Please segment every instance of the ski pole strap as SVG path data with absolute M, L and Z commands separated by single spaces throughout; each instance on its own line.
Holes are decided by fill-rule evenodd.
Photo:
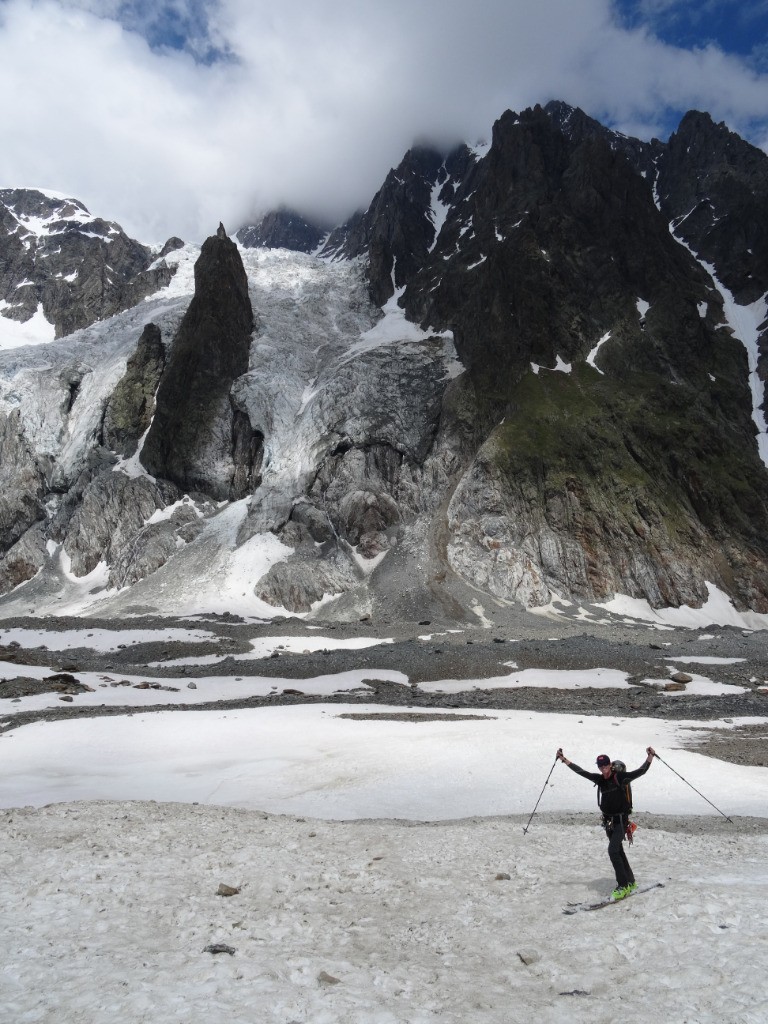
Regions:
M 692 789 L 729 822 L 734 825 L 734 823 L 731 818 L 721 810 L 689 782 L 679 773 L 673 768 L 657 753 L 655 753 L 655 757 L 659 760 Z

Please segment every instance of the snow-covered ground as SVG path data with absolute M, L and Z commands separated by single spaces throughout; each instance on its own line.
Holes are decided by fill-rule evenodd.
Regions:
M 41 1024 L 268 1022 L 312 1024 L 502 1024 L 663 1020 L 696 1024 L 763 1024 L 768 1013 L 768 933 L 764 912 L 768 883 L 768 834 L 727 822 L 658 761 L 634 786 L 639 828 L 630 854 L 638 879 L 663 881 L 665 887 L 594 913 L 562 915 L 567 902 L 594 899 L 613 887 L 604 835 L 593 817 L 564 812 L 594 810 L 593 786 L 553 760 L 557 745 L 586 767 L 604 750 L 635 767 L 651 742 L 667 762 L 731 815 L 767 815 L 768 770 L 731 765 L 682 749 L 691 723 L 514 712 L 415 714 L 415 721 L 392 718 L 393 708 L 328 705 L 227 712 L 186 712 L 40 723 L 0 736 L 3 811 L 0 815 L 0 917 L 3 927 L 0 992 L 3 1020 Z M 669 826 L 644 827 L 644 813 L 670 813 Z M 678 829 L 687 814 L 709 815 L 690 830 Z M 522 830 L 552 768 L 530 831 Z M 241 890 L 230 898 L 216 895 L 221 883 Z M 205 952 L 211 944 L 226 944 L 233 954 Z
M 113 630 L 101 628 L 59 630 L 24 628 L 5 628 L 0 625 L 0 644 L 18 643 L 25 648 L 43 647 L 50 650 L 62 651 L 85 647 L 102 652 L 116 651 L 120 647 L 141 643 L 182 641 L 189 643 L 215 641 L 217 636 L 208 630 L 194 631 L 184 628 L 171 627 L 163 629 L 133 629 Z
M 305 653 L 325 650 L 331 648 L 338 649 L 357 650 L 394 642 L 389 638 L 353 637 L 345 640 L 320 634 L 299 636 L 274 636 L 257 638 L 250 641 L 251 650 L 245 654 L 229 655 L 234 661 L 244 661 L 266 658 L 277 652 L 288 652 Z M 161 664 L 166 666 L 214 664 L 223 660 L 227 655 L 223 653 L 205 656 L 191 656 L 149 664 L 149 668 Z
M 361 704 L 307 705 L 231 710 L 167 711 L 36 723 L 0 736 L 0 807 L 77 800 L 112 799 L 198 802 L 336 819 L 379 817 L 438 820 L 480 815 L 521 814 L 534 805 L 558 746 L 584 767 L 592 767 L 596 754 L 605 751 L 636 768 L 650 743 L 687 779 L 697 779 L 697 787 L 728 814 L 768 816 L 768 769 L 721 763 L 683 748 L 700 722 L 492 710 L 474 713 L 409 709 L 404 720 L 402 709 Z M 655 814 L 711 813 L 711 809 L 666 768 L 656 764 L 651 775 L 637 782 L 636 806 Z M 594 787 L 559 766 L 542 803 L 545 810 L 594 810 Z M 726 729 L 762 718 L 708 724 Z
M 39 304 L 36 312 L 30 319 L 24 322 L 17 321 L 5 316 L 3 311 L 10 305 L 4 300 L 0 300 L 0 350 L 35 345 L 43 345 L 53 341 L 55 336 L 55 326 L 47 320 L 43 311 L 42 304 Z
M 608 624 L 613 616 L 628 625 L 641 621 L 652 623 L 659 630 L 704 628 L 714 625 L 729 625 L 745 629 L 768 629 L 768 615 L 749 611 L 738 611 L 729 596 L 707 581 L 708 599 L 698 609 L 684 604 L 677 608 L 665 607 L 655 609 L 645 600 L 618 594 L 607 602 L 595 604 L 588 608 L 574 606 L 572 602 L 557 598 L 548 606 L 542 609 L 532 609 L 533 613 L 546 614 L 556 617 L 567 615 L 591 624 Z M 599 611 L 603 611 L 608 614 L 600 618 Z

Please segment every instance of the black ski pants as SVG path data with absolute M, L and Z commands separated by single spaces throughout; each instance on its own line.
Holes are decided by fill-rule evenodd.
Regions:
M 617 887 L 622 888 L 634 882 L 635 878 L 625 852 L 623 844 L 627 822 L 627 815 L 616 815 L 605 820 L 605 827 L 609 840 L 608 853 L 615 872 Z

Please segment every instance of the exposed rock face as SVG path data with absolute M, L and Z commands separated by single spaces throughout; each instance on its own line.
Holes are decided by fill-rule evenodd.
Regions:
M 426 256 L 435 237 L 435 226 L 430 216 L 432 192 L 442 171 L 442 180 L 446 178 L 442 156 L 436 151 L 426 148 L 414 148 L 408 152 L 398 168 L 390 171 L 384 183 L 364 215 L 355 218 L 337 232 L 332 233 L 324 249 L 324 253 L 350 258 L 365 254 L 369 261 L 369 277 L 373 302 L 382 306 L 398 287 L 404 285 Z
M 165 363 L 165 354 L 159 328 L 153 324 L 148 324 L 143 331 L 134 354 L 128 361 L 125 374 L 109 398 L 104 414 L 102 443 L 108 448 L 120 455 L 128 458 L 136 453 L 139 440 L 149 427 L 154 409 L 154 397 Z
M 3 486 L 0 492 L 0 553 L 4 553 L 15 544 L 28 528 L 37 520 L 43 518 L 42 500 L 46 490 L 44 475 L 36 455 L 26 439 L 20 410 L 7 414 L 0 412 L 0 466 L 2 470 Z
M 198 491 L 218 499 L 240 498 L 251 492 L 258 482 L 263 436 L 251 428 L 247 415 L 233 407 L 231 392 L 234 381 L 248 370 L 253 314 L 248 292 L 248 281 L 236 246 L 220 227 L 218 234 L 205 242 L 195 269 L 195 293 L 173 344 L 157 394 L 155 416 L 140 457 L 143 464 L 152 475 L 170 480 L 186 491 Z
M 553 123 L 565 137 L 578 144 L 588 139 L 600 139 L 612 150 L 623 154 L 639 174 L 651 183 L 655 178 L 657 173 L 656 162 L 665 146 L 654 138 L 650 144 L 608 129 L 579 109 L 560 101 L 551 101 L 543 109 Z
M 335 550 L 331 553 L 309 553 L 272 567 L 257 583 L 256 595 L 269 604 L 296 613 L 308 613 L 314 604 L 328 595 L 343 594 L 360 581 L 362 574 L 343 553 Z
M 618 593 L 645 598 L 655 607 L 706 601 L 706 580 L 734 595 L 741 606 L 766 606 L 763 540 L 750 515 L 736 512 L 736 497 L 741 491 L 747 463 L 732 464 L 714 452 L 703 452 L 697 439 L 712 411 L 678 407 L 673 385 L 651 400 L 639 391 L 620 400 L 586 369 L 575 378 L 553 372 L 530 379 L 517 391 L 518 410 L 496 429 L 481 449 L 454 495 L 449 512 L 451 564 L 474 584 L 504 599 L 522 599 L 524 604 L 546 604 L 552 592 L 594 601 Z M 659 437 L 674 438 L 675 455 L 669 460 L 660 457 Z M 758 487 L 754 509 L 761 520 L 764 513 Z M 621 414 L 628 423 L 620 433 L 613 425 Z M 567 421 L 567 433 L 556 428 L 558 417 Z M 552 418 L 548 426 L 540 416 L 545 409 Z
M 722 329 L 722 300 L 699 264 L 675 242 L 645 180 L 637 174 L 619 146 L 585 130 L 567 138 L 541 110 L 507 115 L 495 125 L 492 149 L 459 192 L 432 254 L 407 287 L 403 304 L 422 323 L 452 328 L 459 354 L 476 381 L 481 413 L 505 419 L 453 500 L 453 565 L 476 582 L 483 578 L 493 593 L 541 603 L 551 591 L 595 600 L 617 592 L 646 596 L 654 605 L 701 601 L 704 579 L 714 580 L 743 602 L 767 607 L 768 497 L 765 471 L 754 448 L 745 349 Z M 596 368 L 552 383 L 560 374 L 531 375 L 530 365 L 583 364 L 592 352 Z M 757 517 L 734 514 L 746 501 Z M 742 554 L 721 548 L 727 534 Z M 492 523 L 491 534 L 476 533 L 483 520 Z M 481 557 L 498 546 L 499 559 Z M 496 513 L 482 514 L 484 503 Z
M 46 546 L 45 526 L 43 522 L 38 522 L 26 531 L 19 540 L 0 559 L 0 594 L 7 593 L 17 586 L 33 578 L 45 563 L 47 551 Z
M 174 510 L 169 518 L 142 526 L 130 544 L 117 547 L 114 551 L 110 569 L 109 584 L 116 588 L 129 587 L 154 573 L 175 555 L 181 547 L 192 543 L 200 534 L 204 527 L 203 514 L 186 504 Z M 161 495 L 163 501 L 167 501 L 169 495 L 167 491 Z M 207 508 L 209 515 L 212 510 Z
M 720 281 L 742 305 L 759 301 L 768 291 L 768 158 L 764 152 L 750 145 L 722 124 L 715 124 L 708 114 L 691 111 L 683 119 L 659 158 L 658 193 L 661 210 L 671 222 L 677 235 L 703 260 L 713 266 Z M 758 356 L 756 372 L 764 384 L 768 379 L 768 326 L 764 321 L 757 336 Z M 764 399 L 761 407 L 764 415 L 768 405 Z
M 137 540 L 144 532 L 153 513 L 180 498 L 180 492 L 171 484 L 153 482 L 144 477 L 130 478 L 119 472 L 99 473 L 84 489 L 82 498 L 66 529 L 65 549 L 71 560 L 71 569 L 76 576 L 83 576 L 93 571 L 100 562 L 120 565 L 119 578 L 121 582 L 130 576 L 130 564 L 142 558 L 144 552 L 137 549 Z M 162 565 L 154 556 L 153 561 Z
M 409 285 L 403 300 L 407 310 L 421 322 L 453 329 L 461 361 L 481 375 L 488 366 L 497 382 L 500 374 L 512 381 L 532 363 L 553 367 L 559 355 L 565 362 L 585 357 L 607 330 L 620 324 L 633 360 L 641 362 L 645 345 L 636 306 L 639 297 L 654 305 L 674 294 L 680 317 L 698 318 L 695 303 L 707 281 L 702 271 L 669 235 L 668 227 L 654 207 L 648 185 L 634 173 L 626 159 L 598 138 L 569 141 L 540 109 L 520 116 L 507 112 L 494 126 L 493 143 L 485 159 L 476 166 L 458 191 L 433 252 Z
M 0 189 L 0 299 L 8 304 L 0 313 L 5 318 L 25 323 L 41 310 L 47 321 L 55 327 L 55 336 L 60 337 L 131 306 L 170 281 L 173 271 L 161 263 L 150 269 L 154 259 L 149 249 L 128 237 L 117 224 L 93 217 L 81 203 L 33 190 L 21 189 Z
M 293 251 L 309 253 L 317 249 L 324 237 L 328 232 L 328 228 L 314 223 L 295 211 L 284 208 L 280 208 L 265 215 L 257 224 L 244 226 L 237 231 L 236 237 L 245 248 L 285 248 Z

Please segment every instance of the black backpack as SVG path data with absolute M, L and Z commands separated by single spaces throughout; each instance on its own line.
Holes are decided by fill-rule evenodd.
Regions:
M 612 778 L 615 788 L 623 791 L 626 801 L 626 810 L 621 813 L 631 814 L 633 811 L 633 801 L 631 783 L 623 780 L 623 775 L 626 771 L 626 766 L 624 762 L 617 760 L 611 764 L 613 773 Z M 598 806 L 601 806 L 601 792 L 598 788 Z
M 620 760 L 615 760 L 612 764 L 612 769 L 614 773 L 614 778 L 618 787 L 623 789 L 626 797 L 628 808 L 627 813 L 631 814 L 633 810 L 633 801 L 631 783 L 619 778 L 627 771 L 625 763 Z

